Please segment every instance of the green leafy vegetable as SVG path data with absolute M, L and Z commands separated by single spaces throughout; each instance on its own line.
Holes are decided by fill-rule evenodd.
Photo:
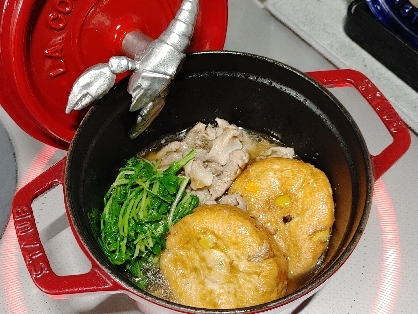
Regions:
M 158 169 L 158 164 L 144 159 L 135 157 L 128 160 L 125 166 L 121 169 L 114 182 L 104 197 L 104 209 L 100 217 L 100 232 L 99 242 L 105 254 L 111 263 L 117 265 L 123 265 L 128 271 L 132 280 L 138 287 L 145 289 L 147 283 L 146 270 L 158 264 L 160 252 L 165 248 L 165 237 L 171 226 L 188 214 L 200 203 L 197 196 L 184 191 L 190 178 L 176 174 L 195 156 L 195 151 L 191 150 L 187 155 L 180 160 L 173 163 L 164 171 Z

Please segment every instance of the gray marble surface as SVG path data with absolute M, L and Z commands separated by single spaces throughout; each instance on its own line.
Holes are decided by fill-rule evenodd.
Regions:
M 7 131 L 4 125 L 0 122 L 0 239 L 8 222 L 11 210 L 11 205 L 15 191 L 16 186 L 17 182 L 17 166 L 16 164 L 14 148 Z

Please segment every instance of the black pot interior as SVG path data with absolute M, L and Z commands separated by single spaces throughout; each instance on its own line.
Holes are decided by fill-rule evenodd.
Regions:
M 95 209 L 103 210 L 103 196 L 126 160 L 164 135 L 175 133 L 191 127 L 198 121 L 208 123 L 219 117 L 244 128 L 272 135 L 288 146 L 293 147 L 300 158 L 323 170 L 330 179 L 334 194 L 336 218 L 331 243 L 321 268 L 298 290 L 278 302 L 288 302 L 318 286 L 331 276 L 348 257 L 358 241 L 364 229 L 370 207 L 373 181 L 369 155 L 363 139 L 352 119 L 340 103 L 324 88 L 294 69 L 282 64 L 256 56 L 229 52 L 207 52 L 188 55 L 180 72 L 170 86 L 166 105 L 161 113 L 146 131 L 133 141 L 128 136 L 138 114 L 129 112 L 131 97 L 126 91 L 127 79 L 121 82 L 87 115 L 80 127 L 70 147 L 66 172 L 66 196 L 71 218 L 80 238 L 93 256 L 101 265 L 127 287 L 135 290 L 134 286 L 114 267 L 105 258 L 92 234 L 88 213 Z M 150 297 L 136 289 L 137 294 Z M 276 301 L 266 307 L 278 305 Z

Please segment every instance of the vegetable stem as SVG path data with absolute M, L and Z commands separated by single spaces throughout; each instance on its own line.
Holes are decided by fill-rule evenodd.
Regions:
M 191 212 L 199 204 L 198 196 L 186 193 L 186 188 L 189 181 L 188 177 L 177 174 L 185 165 L 195 157 L 196 152 L 192 150 L 179 160 L 174 162 L 164 171 L 158 169 L 159 162 L 151 162 L 142 158 L 130 158 L 125 166 L 121 168 L 115 180 L 105 195 L 103 211 L 99 217 L 100 233 L 98 240 L 104 253 L 112 264 L 121 265 L 131 274 L 132 281 L 144 290 L 147 283 L 147 278 L 144 270 L 158 263 L 160 253 L 165 247 L 165 237 L 170 228 L 180 219 Z
M 168 226 L 171 228 L 173 224 L 173 218 L 177 205 L 180 201 L 182 197 L 186 187 L 190 179 L 189 177 L 183 177 L 182 182 L 178 191 L 175 199 L 171 206 L 169 215 L 168 220 Z

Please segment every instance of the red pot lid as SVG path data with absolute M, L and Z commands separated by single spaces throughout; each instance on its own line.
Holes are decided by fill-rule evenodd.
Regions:
M 0 29 L 0 103 L 17 124 L 26 132 L 42 142 L 66 150 L 85 112 L 73 112 L 69 115 L 65 114 L 67 99 L 73 84 L 82 72 L 92 65 L 102 62 L 107 62 L 111 56 L 121 54 L 121 42 L 125 34 L 133 30 L 138 30 L 155 39 L 165 30 L 179 8 L 181 0 L 106 0 L 12 0 L 4 2 L 1 14 Z M 194 34 L 189 51 L 218 50 L 223 49 L 227 25 L 227 0 L 200 0 L 200 8 Z

